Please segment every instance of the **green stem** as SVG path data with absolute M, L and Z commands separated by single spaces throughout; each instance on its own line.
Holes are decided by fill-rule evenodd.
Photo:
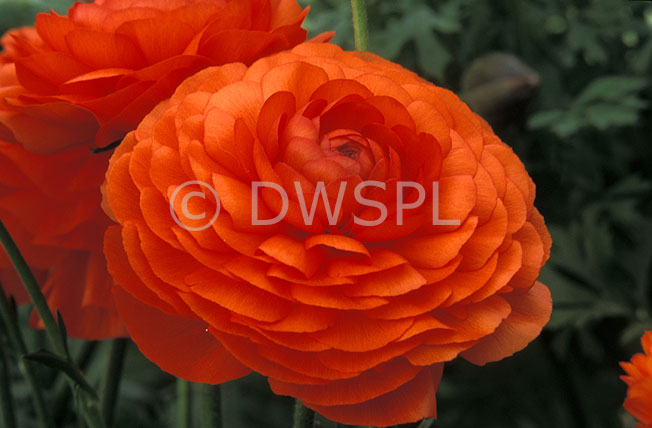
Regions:
M 67 415 L 68 405 L 70 403 L 72 396 L 72 391 L 66 384 L 66 379 L 60 376 L 56 378 L 54 389 L 54 396 L 57 397 L 54 402 L 53 411 L 56 426 L 63 426 Z M 85 372 L 89 365 L 98 346 L 98 341 L 85 341 L 82 345 L 82 347 L 75 359 L 79 368 L 83 372 Z
M 14 412 L 14 402 L 11 390 L 11 382 L 6 354 L 4 348 L 0 348 L 0 420 L 2 428 L 16 428 L 16 424 Z
M 88 364 L 98 344 L 98 341 L 84 341 L 80 344 L 81 348 L 73 359 L 79 368 L 83 373 L 88 368 Z M 55 371 L 47 376 L 46 381 L 42 382 L 49 387 L 47 388 L 56 391 L 55 396 L 59 394 L 65 386 L 61 380 L 65 380 L 65 376 L 62 376 L 62 372 Z M 44 349 L 46 345 L 39 346 L 28 346 L 28 349 L 32 349 L 36 348 L 40 349 Z
M 61 356 L 67 356 L 66 345 L 60 332 L 60 329 L 36 280 L 25 260 L 2 221 L 0 219 L 0 241 L 15 268 L 31 299 L 36 309 L 39 316 L 44 324 L 46 333 L 51 344 L 55 352 Z
M 177 403 L 178 413 L 177 417 L 178 425 L 177 423 L 178 428 L 190 428 L 192 424 L 191 415 L 191 396 L 191 384 L 183 379 L 177 378 Z
M 0 219 L 0 241 L 27 291 L 45 327 L 46 334 L 51 345 L 56 354 L 71 361 L 68 351 L 65 334 L 65 328 L 56 321 L 42 292 L 35 278 L 28 265 L 2 221 Z M 73 392 L 73 400 L 78 403 L 78 407 L 89 428 L 104 428 L 104 422 L 99 409 L 97 400 L 80 390 L 71 379 L 67 380 Z M 27 361 L 21 358 L 19 364 L 30 384 L 31 389 L 39 389 L 35 379 Z M 53 424 L 45 405 L 41 408 L 40 403 L 36 406 L 39 419 L 43 422 L 45 427 L 52 427 Z M 22 340 L 22 347 L 19 351 L 22 355 L 26 355 L 26 348 Z M 35 399 L 40 396 L 42 400 L 42 395 L 34 395 Z
M 309 409 L 302 404 L 297 398 L 295 402 L 294 421 L 294 428 L 314 428 L 315 413 L 313 410 Z
M 430 418 L 426 419 L 424 419 L 418 426 L 417 428 L 430 428 L 432 427 L 434 423 L 434 419 Z
M 352 7 L 354 31 L 356 50 L 361 51 L 369 51 L 369 46 L 368 21 L 365 0 L 351 0 Z
M 129 339 L 122 338 L 112 340 L 110 357 L 105 374 L 104 383 L 104 387 L 102 395 L 102 413 L 104 416 L 107 428 L 111 428 L 113 424 L 116 404 L 119 390 L 119 386 L 122 374 L 123 366 Z
M 202 428 L 222 428 L 221 394 L 220 385 L 199 384 L 200 426 Z
M 23 336 L 16 322 L 15 316 L 12 312 L 8 299 L 0 285 L 0 317 L 5 328 L 6 335 L 14 350 L 19 356 L 18 361 L 19 367 L 28 384 L 31 394 L 36 414 L 41 426 L 45 428 L 54 428 L 44 397 L 41 386 L 34 372 L 35 368 L 33 363 L 26 361 L 21 357 L 27 354 L 27 350 Z

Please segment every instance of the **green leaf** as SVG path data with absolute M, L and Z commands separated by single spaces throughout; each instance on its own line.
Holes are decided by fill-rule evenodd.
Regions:
M 636 55 L 632 56 L 630 61 L 632 70 L 638 74 L 644 74 L 652 62 L 652 39 L 649 39 L 643 47 L 638 51 Z
M 406 43 L 411 39 L 414 26 L 410 22 L 407 18 L 395 19 L 389 21 L 386 30 L 381 33 L 371 33 L 372 44 L 377 50 L 378 54 L 388 59 L 394 59 L 398 56 Z
M 70 357 L 70 353 L 68 347 L 68 339 L 67 330 L 64 319 L 63 318 L 58 308 L 56 312 L 57 316 L 57 322 L 61 336 L 62 341 L 64 344 L 65 349 L 66 353 L 66 356 Z
M 46 12 L 52 9 L 60 13 L 65 13 L 69 7 L 73 5 L 73 0 L 0 0 L 0 34 L 4 33 L 11 28 L 15 28 L 26 25 L 33 25 L 37 13 L 42 12 Z
M 441 33 L 450 34 L 461 32 L 463 27 L 462 27 L 459 14 L 460 4 L 459 2 L 443 2 L 437 11 L 435 11 L 425 5 L 415 9 L 413 13 L 421 15 L 426 22 L 428 27 L 433 30 Z
M 529 129 L 548 129 L 563 138 L 570 137 L 583 128 L 591 127 L 601 131 L 605 131 L 615 127 L 635 125 L 642 110 L 649 104 L 638 96 L 638 92 L 648 86 L 648 80 L 639 77 L 623 76 L 607 76 L 595 79 L 587 86 L 565 111 L 558 109 L 542 111 L 532 116 L 528 122 Z
M 585 111 L 586 119 L 586 123 L 602 131 L 606 131 L 612 127 L 631 125 L 635 124 L 638 120 L 638 110 L 625 107 L 621 105 L 602 103 L 587 107 Z
M 528 121 L 528 127 L 535 130 L 538 129 L 550 128 L 562 118 L 564 114 L 564 110 L 556 109 L 554 110 L 547 110 L 538 112 L 530 117 Z
M 46 12 L 51 9 L 60 14 L 65 14 L 68 10 L 74 3 L 74 0 L 32 0 L 31 2 L 40 10 Z
M 445 78 L 444 74 L 446 67 L 450 62 L 452 58 L 451 56 L 433 32 L 429 32 L 423 34 L 415 40 L 417 48 L 417 58 L 419 67 L 425 72 L 440 80 Z
M 399 18 L 390 18 L 382 32 L 371 33 L 372 45 L 381 56 L 391 60 L 397 59 L 408 43 L 413 42 L 417 51 L 416 62 L 422 73 L 440 80 L 444 79 L 444 71 L 454 58 L 442 42 L 438 34 L 451 34 L 459 32 L 462 28 L 459 13 L 460 4 L 456 0 L 443 3 L 437 10 L 425 4 L 415 3 L 407 4 L 403 7 L 404 12 Z
M 43 350 L 23 356 L 23 359 L 41 364 L 64 373 L 77 385 L 86 392 L 94 399 L 98 399 L 97 394 L 92 386 L 87 381 L 77 366 L 71 360 L 63 358 L 46 350 Z
M 624 96 L 638 92 L 648 85 L 647 79 L 629 76 L 608 76 L 593 80 L 581 93 L 576 99 L 574 103 L 576 105 L 584 104 L 599 100 L 619 101 Z
M 609 57 L 608 53 L 603 47 L 599 40 L 599 34 L 597 30 L 591 26 L 576 21 L 570 25 L 567 38 L 569 47 L 573 50 L 582 54 L 587 64 L 604 64 L 608 61 Z
M 646 331 L 652 331 L 652 319 L 647 319 L 649 320 L 635 322 L 627 326 L 622 332 L 620 338 L 620 342 L 624 347 L 633 343 L 638 343 Z

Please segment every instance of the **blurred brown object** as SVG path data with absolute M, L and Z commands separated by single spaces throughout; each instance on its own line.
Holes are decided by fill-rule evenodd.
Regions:
M 496 52 L 485 55 L 475 60 L 463 74 L 461 98 L 468 103 L 472 110 L 477 113 L 490 123 L 495 128 L 503 128 L 511 123 L 519 121 L 529 101 L 535 96 L 540 84 L 540 78 L 538 74 L 514 55 L 505 53 Z

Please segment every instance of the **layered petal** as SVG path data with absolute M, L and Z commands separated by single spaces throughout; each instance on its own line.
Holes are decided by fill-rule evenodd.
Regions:
M 117 144 L 129 145 L 126 136 L 140 124 L 155 126 L 144 117 L 164 105 L 182 81 L 211 66 L 226 65 L 213 84 L 192 89 L 210 91 L 213 85 L 241 80 L 245 67 L 259 58 L 303 43 L 307 32 L 300 27 L 307 13 L 293 0 L 214 0 L 136 1 L 108 0 L 76 3 L 63 17 L 53 12 L 38 14 L 34 28 L 15 29 L 2 38 L 0 69 L 0 161 L 9 173 L 0 180 L 0 212 L 35 271 L 53 310 L 61 310 L 71 336 L 95 340 L 127 334 L 111 301 L 112 280 L 102 256 L 104 231 L 111 222 L 100 206 L 102 185 L 110 153 L 94 153 L 101 149 L 110 151 Z M 112 204 L 131 206 L 134 217 L 154 228 L 154 233 L 132 224 L 125 241 L 133 243 L 137 233 L 153 241 L 159 238 L 193 254 L 209 264 L 216 258 L 201 248 L 205 241 L 199 243 L 186 234 L 177 239 L 168 222 L 157 221 L 151 203 L 168 204 L 162 194 L 153 192 L 175 182 L 183 168 L 210 169 L 208 154 L 229 152 L 233 146 L 204 150 L 201 158 L 195 146 L 192 160 L 186 160 L 175 169 L 157 169 L 172 158 L 179 159 L 179 153 L 160 145 L 169 129 L 152 128 L 158 143 L 136 149 L 135 165 L 112 175 L 123 183 L 126 190 L 108 194 Z M 156 299 L 147 300 L 143 287 L 126 287 L 150 304 L 161 296 L 166 305 L 182 307 L 182 300 L 164 285 L 179 264 L 171 267 L 162 261 L 149 265 L 134 263 L 141 273 L 160 280 Z M 22 302 L 27 299 L 3 255 L 0 265 L 5 290 Z M 125 253 L 133 259 L 182 254 L 170 250 L 161 254 L 155 244 L 137 248 L 133 246 Z M 229 131 L 239 135 L 255 132 L 255 118 L 245 122 L 234 118 Z M 187 146 L 194 144 L 192 120 L 183 128 Z M 237 160 L 250 170 L 254 169 L 252 158 L 239 154 Z M 229 110 L 222 97 L 215 99 L 212 107 Z M 117 205 L 114 212 L 122 222 L 129 216 Z M 142 164 L 154 165 L 155 172 L 142 175 Z M 143 198 L 145 216 L 136 213 Z M 176 278 L 176 288 L 183 289 L 182 279 Z M 120 270 L 117 277 L 133 278 Z M 128 167 L 127 157 L 117 163 Z M 232 97 L 231 105 L 242 101 Z M 151 187 L 139 195 L 145 184 Z
M 538 336 L 552 309 L 549 290 L 535 280 L 549 255 L 551 241 L 542 218 L 533 206 L 534 188 L 521 162 L 460 100 L 400 67 L 368 53 L 348 53 L 331 44 L 304 43 L 289 51 L 263 58 L 246 69 L 225 66 L 209 68 L 182 83 L 169 102 L 150 114 L 114 155 L 107 175 L 106 200 L 118 224 L 106 234 L 106 254 L 123 291 L 180 324 L 201 322 L 236 361 L 266 376 L 276 394 L 290 395 L 329 418 L 347 424 L 385 426 L 436 416 L 435 396 L 445 364 L 460 355 L 479 365 L 517 353 Z M 149 351 L 148 356 L 172 373 L 182 373 L 173 357 Z M 126 324 L 132 331 L 148 331 L 151 322 L 134 314 Z M 205 383 L 213 380 L 194 371 L 181 375 Z M 146 349 L 160 339 L 134 337 Z M 222 208 L 214 222 L 206 214 L 218 205 Z
M 624 403 L 624 407 L 637 419 L 639 428 L 647 428 L 652 427 L 652 332 L 646 332 L 641 340 L 644 353 L 635 354 L 630 362 L 624 362 L 620 365 L 628 375 L 620 377 L 627 383 L 628 387 L 627 397 Z

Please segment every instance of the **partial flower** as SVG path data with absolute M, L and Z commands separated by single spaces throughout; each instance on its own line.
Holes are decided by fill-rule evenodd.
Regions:
M 652 428 L 652 331 L 645 333 L 641 340 L 644 353 L 640 353 L 633 356 L 630 362 L 625 362 L 621 363 L 621 367 L 626 371 L 627 375 L 620 378 L 628 384 L 628 390 L 627 397 L 624 403 L 624 407 L 639 421 L 638 428 Z
M 64 17 L 54 13 L 38 15 L 35 27 L 14 30 L 3 37 L 0 59 L 0 141 L 0 159 L 5 171 L 0 179 L 0 213 L 39 277 L 52 308 L 61 310 L 71 336 L 89 339 L 98 339 L 126 334 L 110 298 L 112 279 L 106 270 L 103 254 L 103 236 L 109 220 L 100 207 L 101 189 L 110 153 L 91 153 L 91 149 L 119 141 L 130 131 L 161 101 L 169 97 L 182 81 L 203 68 L 235 61 L 250 63 L 263 55 L 289 48 L 303 41 L 306 33 L 301 27 L 305 13 L 294 0 L 98 0 L 93 3 L 76 3 Z M 20 302 L 27 299 L 3 253 L 0 257 L 0 278 L 5 289 Z
M 549 255 L 551 241 L 541 215 L 533 206 L 535 187 L 516 155 L 451 92 L 437 87 L 401 67 L 371 54 L 344 52 L 335 45 L 307 43 L 247 66 L 236 64 L 206 69 L 185 81 L 170 100 L 158 106 L 115 152 L 107 173 L 106 196 L 109 211 L 119 224 L 108 229 L 104 245 L 110 271 L 120 285 L 114 288 L 117 307 L 131 335 L 144 354 L 163 369 L 187 380 L 214 384 L 236 378 L 252 370 L 267 376 L 274 392 L 299 398 L 304 404 L 331 419 L 348 424 L 388 426 L 436 415 L 435 396 L 445 363 L 459 355 L 479 365 L 511 356 L 537 337 L 552 312 L 550 293 L 536 278 Z M 400 181 L 423 186 L 423 204 L 416 188 L 400 189 Z M 268 225 L 253 225 L 252 211 L 258 219 L 283 219 Z M 207 187 L 214 188 L 222 209 L 211 224 L 218 203 Z M 382 207 L 386 207 L 386 218 L 374 226 Z M 398 199 L 415 207 L 400 211 Z M 362 182 L 376 183 L 355 194 Z M 255 192 L 253 182 L 267 184 Z
M 181 81 L 207 66 L 238 62 L 249 64 L 262 56 L 290 48 L 305 40 L 306 32 L 300 27 L 306 14 L 294 0 L 97 0 L 91 4 L 76 3 L 64 17 L 54 13 L 37 15 L 34 31 L 26 30 L 12 31 L 5 36 L 3 47 L 10 53 L 2 74 L 15 74 L 15 83 L 3 83 L 0 93 L 4 106 L 0 106 L 0 122 L 5 128 L 0 136 L 6 140 L 19 142 L 32 152 L 51 153 L 75 145 L 89 145 L 95 141 L 100 148 L 123 138 L 126 133 L 136 128 L 141 119 L 162 100 L 170 96 Z
M 111 222 L 101 210 L 101 194 L 98 189 L 108 162 L 109 153 L 90 156 L 87 148 L 78 147 L 50 156 L 31 153 L 19 145 L 0 141 L 0 215 L 35 274 L 52 309 L 60 311 L 70 336 L 91 339 L 103 339 L 127 334 L 113 303 L 111 292 L 113 281 L 108 273 L 102 247 L 103 233 Z M 30 300 L 3 250 L 0 254 L 0 278 L 3 288 L 16 299 L 17 303 L 26 303 Z M 35 313 L 32 320 L 32 326 L 41 327 L 40 323 Z

